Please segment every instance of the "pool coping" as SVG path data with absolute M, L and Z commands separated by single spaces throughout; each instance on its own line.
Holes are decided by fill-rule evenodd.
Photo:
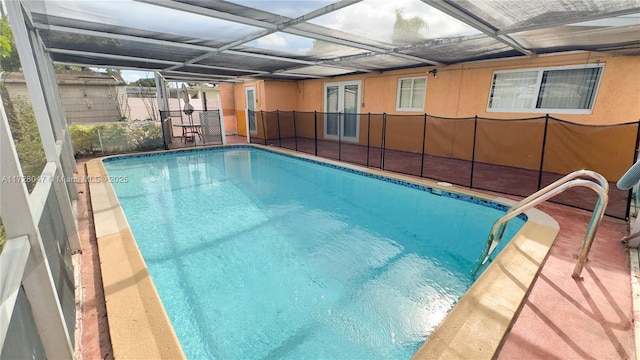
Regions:
M 159 297 L 112 186 L 103 163 L 114 156 L 87 161 L 87 172 L 94 215 L 94 221 L 104 285 L 107 314 L 112 343 L 114 358 L 186 358 Z M 552 217 L 536 209 L 525 212 L 529 220 L 462 297 L 441 323 L 414 355 L 412 359 L 491 359 L 499 351 L 503 339 L 521 308 L 533 282 L 540 270 L 559 231 L 559 225 Z M 332 166 L 370 174 L 436 190 L 437 194 L 453 192 L 475 198 L 507 205 L 514 204 L 513 200 L 484 194 L 464 188 L 434 181 L 331 160 L 289 150 L 253 144 L 242 144 L 124 155 L 123 157 L 135 157 L 176 152 L 205 151 L 212 148 L 258 148 Z

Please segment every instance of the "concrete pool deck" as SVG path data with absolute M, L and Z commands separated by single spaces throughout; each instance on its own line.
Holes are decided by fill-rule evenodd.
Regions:
M 488 320 L 475 323 L 484 326 L 476 327 L 454 322 L 452 328 L 457 332 L 462 345 L 443 344 L 449 340 L 439 342 L 455 353 L 441 353 L 446 358 L 477 358 L 481 353 L 483 358 L 499 357 L 504 359 L 527 358 L 635 358 L 633 339 L 629 265 L 627 252 L 618 240 L 625 235 L 626 227 L 623 221 L 606 218 L 601 226 L 588 263 L 583 272 L 584 281 L 577 282 L 570 277 L 575 262 L 572 258 L 580 246 L 590 213 L 554 204 L 546 204 L 541 207 L 561 223 L 560 235 L 525 301 L 511 330 L 505 337 L 486 334 L 486 329 L 496 322 L 507 331 L 512 322 L 502 319 L 502 302 L 512 302 L 493 289 L 490 293 L 496 297 L 480 295 L 469 300 L 461 300 L 456 312 L 478 312 L 478 302 L 487 301 Z M 113 349 L 109 349 L 89 325 L 82 325 L 83 340 L 79 341 L 81 358 L 109 357 L 128 358 L 119 348 L 121 340 L 140 342 L 140 336 L 151 336 L 144 343 L 151 345 L 158 343 L 153 332 L 142 334 L 132 330 L 134 336 L 119 334 L 118 323 L 123 323 L 130 329 L 132 323 L 140 323 L 132 317 L 123 317 L 113 322 L 109 314 L 108 326 L 111 330 Z M 109 292 L 115 289 L 121 292 L 123 288 L 112 284 L 147 284 L 148 273 L 130 268 L 124 276 L 134 280 L 109 280 L 110 274 L 104 276 L 107 299 L 106 313 L 112 312 L 115 301 Z M 118 225 L 106 233 L 96 228 L 100 255 L 113 256 L 120 261 L 124 258 L 121 252 L 106 249 L 101 243 L 112 242 L 104 237 L 118 232 L 125 241 L 130 237 Z M 105 215 L 96 214 L 113 207 L 114 203 L 107 196 L 107 201 L 93 210 L 95 219 Z M 146 357 L 181 357 L 176 353 L 171 355 L 157 351 L 137 353 Z M 474 338 L 490 339 L 499 350 L 487 351 L 486 343 L 476 342 Z M 88 303 L 100 303 L 98 293 L 94 299 L 82 299 Z M 513 275 L 511 283 L 517 287 L 523 283 Z M 83 268 L 93 266 L 90 258 L 82 262 Z M 527 268 L 522 261 L 515 261 L 516 268 Z M 424 358 L 433 358 L 436 353 L 427 350 Z M 90 195 L 101 193 L 94 184 Z M 401 175 L 421 183 L 433 184 L 426 181 Z M 83 276 L 83 287 L 100 287 L 86 283 Z M 148 322 L 149 313 L 144 313 L 141 319 Z M 123 221 L 110 215 L 116 225 Z M 139 294 L 133 297 L 142 298 L 145 292 L 136 290 Z M 430 339 L 444 339 L 436 333 Z M 459 192 L 468 193 L 465 188 L 455 188 Z M 96 337 L 101 346 L 96 350 Z M 470 352 L 475 348 L 486 352 Z M 527 290 L 515 289 L 525 295 Z M 526 270 L 532 276 L 537 271 Z M 93 354 L 84 352 L 93 348 Z M 530 255 L 528 250 L 520 255 Z M 518 313 L 519 306 L 511 312 Z M 87 324 L 95 319 L 87 318 Z M 84 238 L 91 234 L 81 234 Z M 488 281 L 486 287 L 494 282 Z

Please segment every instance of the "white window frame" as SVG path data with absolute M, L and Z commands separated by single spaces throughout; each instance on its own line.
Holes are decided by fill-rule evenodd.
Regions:
M 597 98 L 600 85 L 604 71 L 604 64 L 588 64 L 584 65 L 574 65 L 547 67 L 527 68 L 509 70 L 504 70 L 494 71 L 492 75 L 487 100 L 487 112 L 492 112 L 501 113 L 505 112 L 514 113 L 546 113 L 569 114 L 592 114 Z M 589 69 L 591 68 L 601 68 L 601 70 L 595 88 L 593 100 L 589 109 L 563 109 L 541 108 L 529 108 L 525 109 L 521 108 L 490 108 L 492 92 L 494 85 L 494 79 L 496 74 L 505 73 L 512 73 L 537 71 L 538 73 L 536 84 L 536 91 L 533 98 L 537 99 L 540 93 L 543 74 L 546 71 L 580 69 Z M 533 105 L 535 106 L 536 100 Z
M 427 84 L 428 80 L 426 76 L 422 77 L 415 77 L 399 78 L 397 84 L 396 110 L 397 111 L 424 111 L 425 106 L 426 102 L 426 96 Z M 412 84 L 410 97 L 413 99 L 414 83 L 418 79 L 425 79 L 425 86 L 424 91 L 425 95 L 422 103 L 422 107 L 415 107 L 403 108 L 400 106 L 401 102 L 400 100 L 401 96 L 401 84 L 403 80 L 412 80 Z
M 323 93 L 324 103 L 324 117 L 323 136 L 328 139 L 336 140 L 340 140 L 348 142 L 359 142 L 360 124 L 360 109 L 362 98 L 362 80 L 352 80 L 354 81 L 333 82 L 325 83 L 323 87 L 324 95 Z M 355 137 L 349 137 L 344 135 L 343 121 L 345 112 L 344 111 L 344 101 L 343 97 L 344 93 L 344 87 L 351 85 L 358 85 L 358 97 L 356 115 L 356 133 Z M 339 135 L 332 135 L 327 133 L 327 115 L 328 111 L 327 108 L 328 104 L 327 93 L 327 88 L 336 86 L 339 88 L 339 111 L 342 115 L 339 122 L 338 127 Z

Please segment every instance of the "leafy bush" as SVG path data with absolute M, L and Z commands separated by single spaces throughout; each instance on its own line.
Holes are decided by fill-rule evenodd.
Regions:
M 25 97 L 18 97 L 12 101 L 4 92 L 2 97 L 10 128 L 15 144 L 16 151 L 22 168 L 23 174 L 27 179 L 36 179 L 42 172 L 46 163 L 46 158 L 34 113 L 30 103 Z M 31 192 L 35 186 L 35 182 L 27 182 L 26 185 L 29 192 Z
M 70 133 L 74 146 L 76 156 L 103 154 L 112 154 L 160 149 L 164 147 L 161 124 L 154 122 L 147 123 L 118 123 L 94 125 L 70 125 Z
M 165 147 L 164 146 L 164 143 L 162 131 L 162 127 L 156 123 L 151 124 L 147 124 L 143 125 L 138 128 L 142 133 L 142 137 L 136 137 L 137 150 L 151 150 Z
M 0 253 L 1 253 L 6 243 L 7 239 L 7 238 L 4 226 L 3 225 L 1 219 L 0 220 Z
M 72 141 L 76 154 L 78 155 L 83 152 L 90 154 L 94 153 L 93 145 L 98 143 L 98 139 L 94 136 L 95 134 L 90 131 L 90 128 L 84 126 L 76 125 L 72 125 L 69 130 Z
M 36 179 L 42 172 L 46 163 L 46 159 L 34 113 L 30 103 L 26 98 L 20 97 L 12 101 L 9 97 L 4 87 L 0 87 L 0 91 L 9 125 L 23 173 L 26 179 Z M 0 218 L 0 254 L 7 241 L 5 229 Z M 27 181 L 26 185 L 29 192 L 31 192 L 37 183 Z

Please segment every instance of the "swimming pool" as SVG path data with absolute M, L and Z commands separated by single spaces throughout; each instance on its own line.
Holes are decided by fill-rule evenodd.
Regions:
M 445 191 L 432 194 L 431 188 L 351 170 L 345 171 L 311 161 L 304 161 L 249 147 L 110 160 L 106 165 L 111 177 L 127 177 L 130 182 L 113 184 L 161 298 L 187 356 L 194 358 L 310 357 L 343 358 L 409 358 L 471 284 L 470 272 L 492 223 L 501 213 L 494 203 Z M 520 220 L 512 223 L 511 235 L 523 224 Z

